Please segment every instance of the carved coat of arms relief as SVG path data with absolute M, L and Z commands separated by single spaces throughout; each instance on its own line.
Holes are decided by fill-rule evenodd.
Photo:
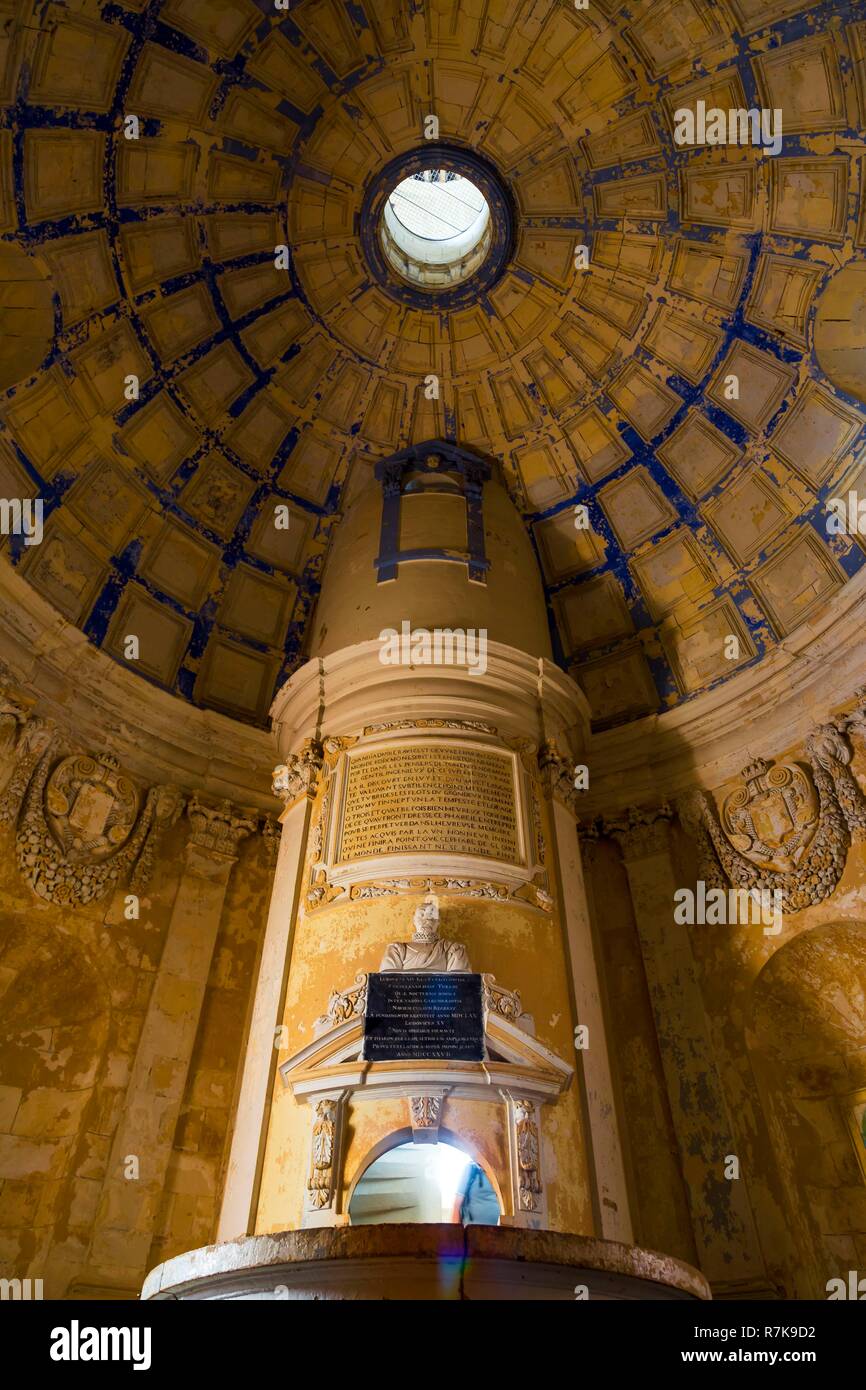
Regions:
M 795 763 L 771 764 L 759 758 L 742 771 L 743 785 L 726 797 L 721 808 L 722 823 L 731 845 L 753 863 L 776 872 L 786 873 L 796 868 L 818 831 L 820 812 L 818 795 L 810 774 Z
M 178 817 L 185 801 L 177 788 L 152 787 L 145 797 L 123 773 L 117 760 L 108 753 L 95 757 L 78 752 L 57 758 L 56 750 L 48 748 L 37 765 L 24 796 L 16 839 L 17 864 L 23 877 L 40 897 L 52 902 L 71 905 L 86 904 L 101 896 L 107 889 L 129 874 L 132 888 L 144 887 L 152 864 L 156 834 Z
M 841 878 L 852 841 L 866 839 L 866 797 L 852 770 L 851 730 L 866 730 L 866 692 L 858 690 L 859 706 L 852 712 L 815 727 L 804 742 L 808 768 L 794 761 L 773 763 L 758 758 L 741 772 L 741 785 L 725 798 L 719 810 L 708 793 L 698 789 L 681 797 L 677 805 L 682 823 L 693 835 L 699 849 L 701 878 L 714 887 L 724 887 L 726 883 L 752 890 L 780 891 L 783 912 L 795 912 L 829 898 Z
M 140 797 L 132 782 L 121 773 L 117 760 L 109 756 L 94 758 L 83 754 L 64 758 L 51 773 L 45 785 L 44 802 L 46 822 L 69 863 L 97 863 L 114 853 L 126 842 L 132 832 L 140 807 Z

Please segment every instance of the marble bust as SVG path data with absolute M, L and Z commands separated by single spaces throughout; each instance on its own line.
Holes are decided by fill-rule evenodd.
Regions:
M 439 905 L 437 896 L 429 894 L 413 915 L 415 933 L 409 942 L 392 942 L 387 946 L 379 968 L 381 973 L 408 971 L 429 973 L 470 972 L 471 968 L 467 956 L 466 948 L 457 942 L 442 940 L 439 935 Z

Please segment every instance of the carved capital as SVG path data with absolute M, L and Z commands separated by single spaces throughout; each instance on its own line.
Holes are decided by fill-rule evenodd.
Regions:
M 281 832 L 281 827 L 272 815 L 267 815 L 262 823 L 261 832 L 267 862 L 270 867 L 275 867 L 279 852 Z
M 575 787 L 575 767 L 572 761 L 562 756 L 554 742 L 547 742 L 540 750 L 538 756 L 538 765 L 542 780 L 550 797 L 558 801 L 577 819 L 582 792 Z
M 604 819 L 601 824 L 601 831 L 615 839 L 621 848 L 624 860 L 628 862 L 654 856 L 666 852 L 669 842 L 669 824 L 673 815 L 673 809 L 665 803 L 656 808 L 632 807 L 619 816 Z
M 231 863 L 236 861 L 238 847 L 241 841 L 257 829 L 257 819 L 240 811 L 228 799 L 217 806 L 206 805 L 195 795 L 186 808 L 191 827 L 187 850 L 197 851 L 217 861 Z
M 283 802 L 284 806 L 289 806 L 302 796 L 311 798 L 315 795 L 323 765 L 324 753 L 322 744 L 317 740 L 308 740 L 298 753 L 291 755 L 285 764 L 279 765 L 274 769 L 272 786 L 274 794 Z

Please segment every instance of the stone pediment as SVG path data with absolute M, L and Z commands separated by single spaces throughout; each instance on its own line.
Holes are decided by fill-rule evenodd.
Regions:
M 354 1017 L 329 1029 L 281 1065 L 279 1069 L 285 1086 L 290 1087 L 298 1100 L 310 1101 L 351 1092 L 356 1100 L 363 1099 L 365 1093 L 378 1099 L 417 1093 L 427 1087 L 447 1090 L 450 1095 L 490 1100 L 498 1097 L 499 1090 L 517 1090 L 540 1103 L 553 1101 L 568 1089 L 574 1073 L 574 1067 L 510 1020 L 489 1011 L 483 1031 L 488 1058 L 480 1062 L 417 1059 L 369 1063 L 360 1057 L 363 1041 L 363 1016 Z

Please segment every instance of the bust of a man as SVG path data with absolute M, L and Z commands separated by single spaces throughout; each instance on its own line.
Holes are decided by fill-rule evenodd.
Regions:
M 415 932 L 410 942 L 392 942 L 386 949 L 380 967 L 382 973 L 406 971 L 431 973 L 470 972 L 470 967 L 465 947 L 456 942 L 442 940 L 439 935 L 439 906 L 437 896 L 430 894 L 416 910 L 413 917 Z

